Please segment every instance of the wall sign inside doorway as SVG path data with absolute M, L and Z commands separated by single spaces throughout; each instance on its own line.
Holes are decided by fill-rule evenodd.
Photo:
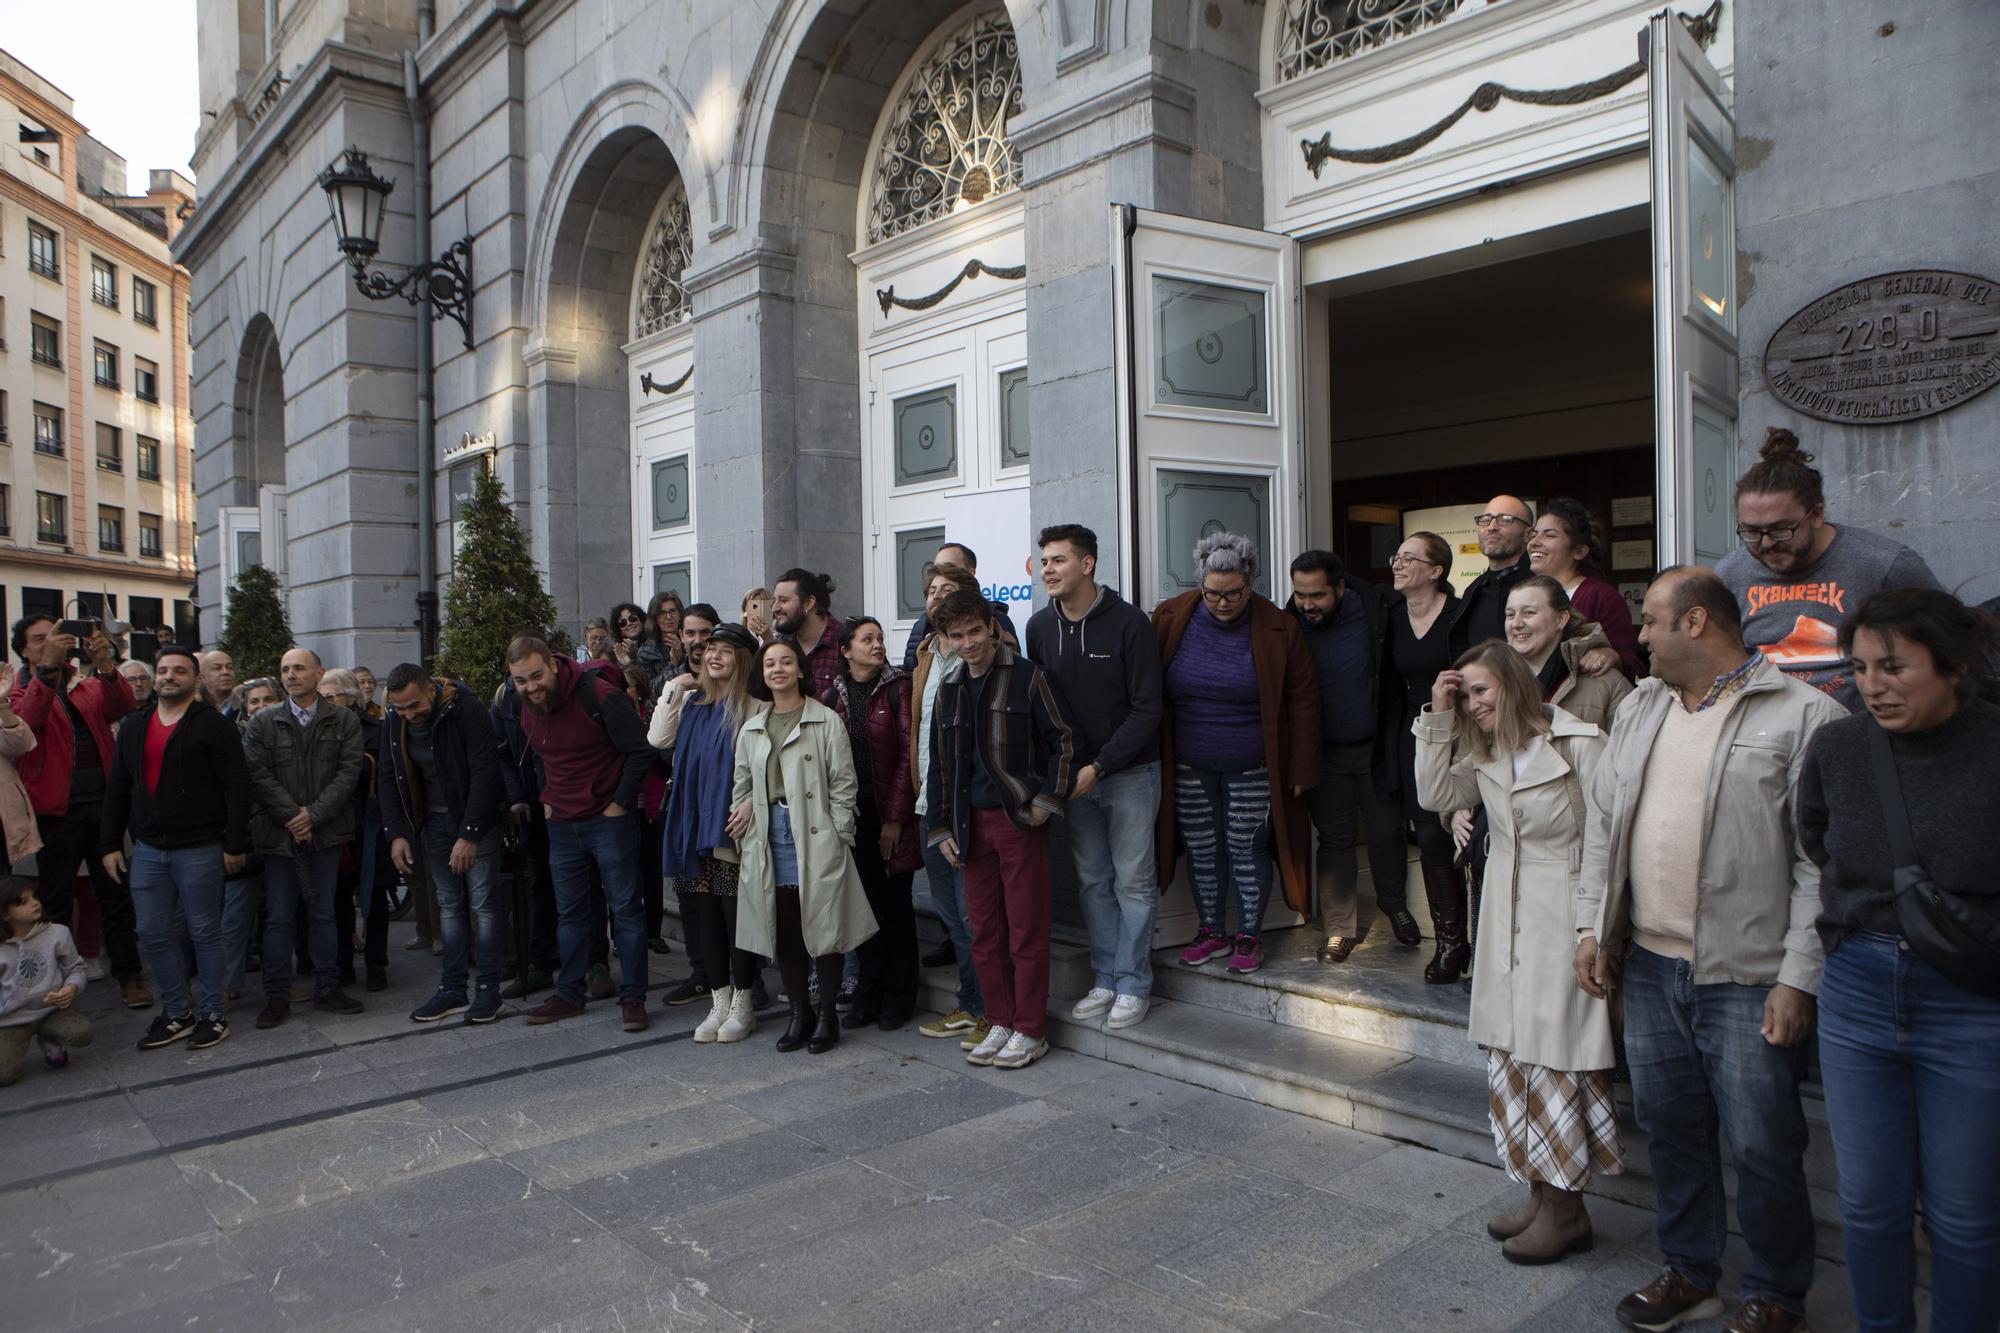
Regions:
M 1885 425 L 1915 420 L 1954 408 L 2000 382 L 2000 285 L 1990 279 L 1953 271 L 1908 269 L 1862 279 L 1821 296 L 1784 321 L 1768 343 L 1764 357 L 1765 379 L 1778 399 L 1807 416 L 1846 425 Z

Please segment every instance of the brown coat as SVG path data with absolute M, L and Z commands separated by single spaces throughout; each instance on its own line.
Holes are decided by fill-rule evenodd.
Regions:
M 1274 845 L 1287 903 L 1300 913 L 1309 910 L 1312 882 L 1311 829 L 1304 797 L 1292 795 L 1292 788 L 1309 789 L 1319 781 L 1321 721 L 1316 669 L 1295 618 L 1254 592 L 1245 615 L 1250 616 L 1265 754 L 1270 773 Z M 1161 734 L 1163 793 L 1156 828 L 1156 862 L 1162 891 L 1173 881 L 1179 849 L 1174 794 L 1174 693 L 1168 684 Z M 1160 603 L 1151 616 L 1159 643 L 1163 672 L 1167 672 L 1201 597 L 1197 589 Z

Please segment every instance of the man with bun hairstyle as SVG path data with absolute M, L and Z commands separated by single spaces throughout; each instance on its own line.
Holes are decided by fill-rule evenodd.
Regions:
M 1918 552 L 1890 538 L 1860 528 L 1827 522 L 1821 473 L 1792 430 L 1769 428 L 1758 461 L 1741 476 L 1734 495 L 1740 545 L 1719 562 L 1715 571 L 1740 602 L 1744 640 L 1788 674 L 1830 695 L 1851 712 L 1859 708 L 1859 694 L 1838 641 L 1846 619 L 1873 593 L 1892 588 L 1939 588 L 1934 575 Z
M 811 676 L 811 697 L 817 699 L 838 681 L 842 659 L 838 645 L 845 625 L 831 614 L 830 600 L 836 586 L 828 575 L 794 567 L 780 576 L 775 585 L 770 611 L 773 633 L 795 640 L 804 651 Z

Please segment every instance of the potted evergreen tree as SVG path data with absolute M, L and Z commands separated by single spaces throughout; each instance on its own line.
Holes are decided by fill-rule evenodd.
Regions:
M 277 675 L 282 656 L 294 644 L 276 575 L 260 563 L 250 563 L 240 573 L 235 586 L 228 591 L 223 633 L 217 647 L 231 656 L 238 681 Z
M 557 606 L 528 550 L 528 540 L 507 500 L 505 488 L 490 469 L 477 469 L 471 496 L 459 516 L 460 528 L 452 572 L 443 600 L 439 651 L 435 664 L 436 675 L 465 680 L 488 702 L 505 675 L 505 646 L 517 635 L 530 634 L 545 638 L 558 653 L 569 652 L 572 640 L 559 626 Z

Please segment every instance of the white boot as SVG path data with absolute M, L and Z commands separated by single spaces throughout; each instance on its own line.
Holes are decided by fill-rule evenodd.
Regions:
M 729 1013 L 735 991 L 727 985 L 716 988 L 711 993 L 711 1010 L 694 1031 L 693 1040 L 698 1043 L 712 1043 L 718 1039 L 718 1031 Z
M 729 1043 L 743 1040 L 755 1030 L 756 1018 L 752 1005 L 753 997 L 750 990 L 734 990 L 730 997 L 727 1017 L 720 1026 L 715 1038 L 718 1042 Z

